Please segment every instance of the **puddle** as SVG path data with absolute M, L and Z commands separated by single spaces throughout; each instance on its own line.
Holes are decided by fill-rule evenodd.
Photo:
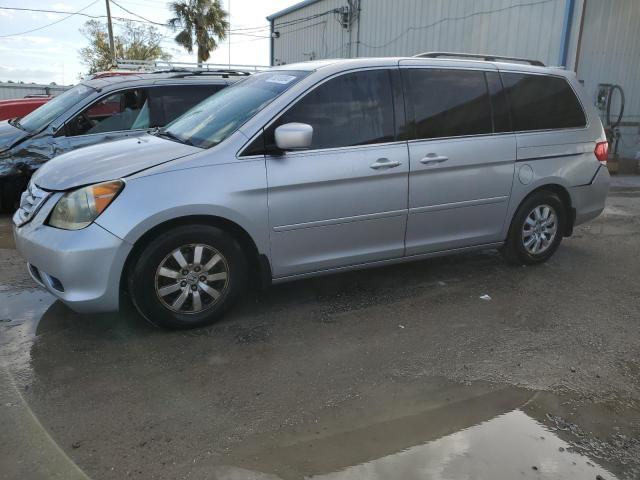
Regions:
M 477 388 L 458 391 L 462 399 L 431 408 L 423 412 L 367 425 L 353 430 L 343 430 L 347 424 L 333 426 L 339 431 L 322 431 L 327 425 L 318 424 L 316 434 L 304 433 L 299 438 L 272 436 L 266 449 L 248 447 L 241 454 L 235 453 L 228 456 L 236 461 L 215 469 L 215 478 L 219 480 L 262 479 L 267 480 L 313 479 L 318 480 L 380 480 L 396 478 L 406 480 L 441 480 L 584 479 L 603 479 L 610 480 L 636 477 L 618 477 L 585 453 L 564 428 L 558 428 L 557 417 L 543 412 L 552 404 L 558 406 L 558 397 L 509 388 L 477 395 Z
M 30 357 L 31 347 L 38 323 L 41 317 L 55 301 L 55 297 L 43 290 L 36 288 L 26 290 L 6 292 L 0 292 L 0 366 L 10 363 L 13 375 L 19 379 L 30 374 Z

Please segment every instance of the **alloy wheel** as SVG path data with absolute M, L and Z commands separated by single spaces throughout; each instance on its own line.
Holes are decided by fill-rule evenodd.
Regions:
M 535 255 L 539 255 L 547 251 L 553 243 L 557 233 L 558 222 L 558 218 L 554 208 L 547 204 L 543 204 L 535 207 L 526 217 L 522 228 L 522 240 L 525 250 L 529 253 Z
M 174 312 L 185 314 L 197 314 L 213 307 L 225 293 L 228 287 L 229 279 L 229 269 L 227 259 L 216 249 L 206 244 L 191 244 L 177 248 L 167 255 L 157 268 L 155 276 L 155 288 L 156 294 L 163 306 Z

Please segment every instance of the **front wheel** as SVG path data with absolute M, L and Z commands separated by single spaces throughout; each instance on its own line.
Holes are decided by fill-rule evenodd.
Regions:
M 132 269 L 128 279 L 129 292 L 136 307 L 143 317 L 154 324 L 169 328 L 190 328 L 203 326 L 214 322 L 229 308 L 244 290 L 247 280 L 247 262 L 239 243 L 230 235 L 215 227 L 204 225 L 192 225 L 177 228 L 163 233 L 145 247 Z
M 546 191 L 540 191 L 533 194 L 524 201 L 513 218 L 508 237 L 502 252 L 508 261 L 515 264 L 536 264 L 544 262 L 553 255 L 561 243 L 567 215 L 565 206 L 558 196 L 554 193 Z

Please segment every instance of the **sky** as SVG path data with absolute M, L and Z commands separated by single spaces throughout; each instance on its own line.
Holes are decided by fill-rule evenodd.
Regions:
M 42 83 L 73 84 L 88 70 L 79 60 L 78 50 L 89 43 L 79 30 L 89 18 L 76 15 L 65 19 L 68 14 L 17 11 L 0 9 L 0 82 L 9 80 Z M 298 0 L 222 0 L 223 8 L 230 12 L 232 34 L 230 39 L 231 57 L 232 64 L 269 65 L 269 54 L 268 23 L 265 17 L 298 2 Z M 105 0 L 0 0 L 0 7 L 13 7 L 75 12 L 89 6 L 81 12 L 90 15 L 106 15 Z M 115 0 L 124 8 L 152 21 L 164 24 L 171 16 L 166 0 Z M 157 27 L 165 36 L 161 46 L 172 55 L 172 60 L 179 62 L 196 62 L 196 53 L 189 54 L 172 40 L 175 35 L 169 28 Z M 229 60 L 229 40 L 227 39 L 211 55 L 209 63 L 227 64 Z M 111 13 L 113 17 L 135 19 L 137 18 L 111 2 Z M 22 33 L 60 20 L 59 23 L 28 33 Z M 114 30 L 117 35 L 120 21 L 114 20 Z M 259 30 L 242 30 L 250 27 L 265 27 Z

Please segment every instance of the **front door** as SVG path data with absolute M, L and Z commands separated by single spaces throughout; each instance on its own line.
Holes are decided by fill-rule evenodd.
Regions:
M 404 238 L 407 214 L 408 158 L 406 142 L 397 141 L 391 78 L 398 70 L 375 69 L 344 74 L 330 79 L 315 88 L 281 116 L 265 134 L 268 144 L 276 126 L 292 122 L 306 123 L 314 127 L 311 149 L 266 157 L 272 265 L 274 276 L 280 277 L 400 257 L 404 254 Z
M 409 190 L 409 213 L 406 238 L 406 254 L 411 255 L 441 251 L 501 241 L 501 234 L 505 220 L 512 183 L 516 156 L 516 140 L 511 131 L 507 107 L 498 72 L 489 71 L 429 68 L 402 68 L 402 74 L 407 102 L 408 120 L 413 130 L 409 144 L 410 167 Z

